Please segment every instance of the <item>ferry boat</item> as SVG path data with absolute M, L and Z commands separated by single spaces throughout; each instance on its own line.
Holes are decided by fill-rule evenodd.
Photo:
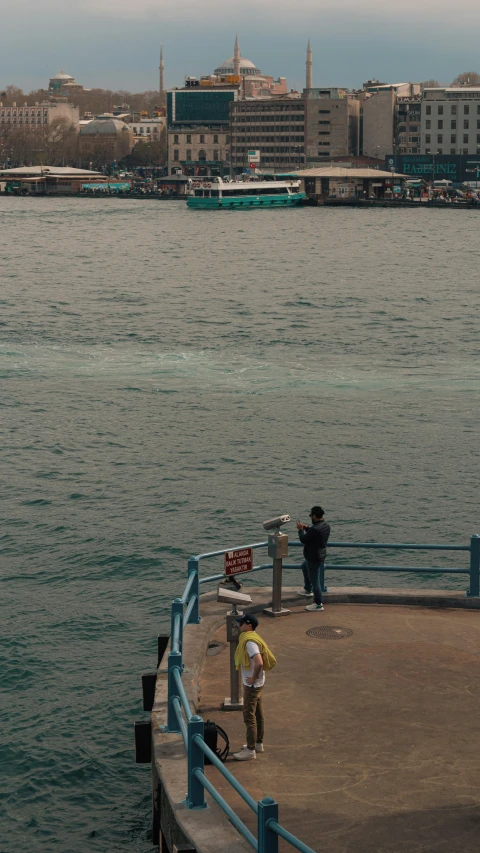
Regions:
M 187 206 L 192 208 L 225 209 L 259 207 L 288 206 L 299 205 L 306 197 L 306 193 L 299 190 L 300 180 L 225 180 L 219 177 L 189 179 L 187 187 Z

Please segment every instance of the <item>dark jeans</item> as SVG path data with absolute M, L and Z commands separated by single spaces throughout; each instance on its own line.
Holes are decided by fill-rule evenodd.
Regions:
M 246 737 L 248 750 L 255 750 L 255 743 L 263 743 L 264 733 L 264 719 L 261 695 L 264 686 L 258 688 L 243 686 L 243 702 L 244 700 L 243 712 L 244 722 L 246 726 Z
M 313 592 L 314 596 L 314 600 L 316 604 L 322 604 L 322 594 L 320 580 L 320 573 L 325 563 L 318 564 L 314 564 L 304 560 L 301 566 L 304 578 L 304 587 L 306 592 Z

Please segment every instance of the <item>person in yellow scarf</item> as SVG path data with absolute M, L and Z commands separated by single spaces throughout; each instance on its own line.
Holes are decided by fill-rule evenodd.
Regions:
M 239 625 L 239 640 L 235 655 L 235 664 L 237 669 L 241 669 L 243 688 L 243 715 L 246 728 L 246 736 L 247 742 L 239 752 L 233 755 L 234 759 L 241 761 L 256 759 L 256 754 L 264 752 L 263 740 L 264 736 L 264 718 L 262 702 L 262 693 L 265 680 L 265 671 L 273 668 L 277 662 L 275 657 L 265 642 L 256 631 L 258 624 L 258 620 L 254 614 L 246 613 L 236 619 Z

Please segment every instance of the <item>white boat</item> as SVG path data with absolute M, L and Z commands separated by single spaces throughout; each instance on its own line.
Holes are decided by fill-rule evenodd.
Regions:
M 305 192 L 300 192 L 300 180 L 226 180 L 218 177 L 189 179 L 187 187 L 187 206 L 192 208 L 219 209 L 290 206 L 299 205 L 306 197 Z

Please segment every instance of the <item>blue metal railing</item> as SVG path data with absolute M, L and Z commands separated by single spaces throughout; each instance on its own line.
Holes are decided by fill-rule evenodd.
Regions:
M 249 548 L 256 549 L 268 546 L 266 541 L 244 546 L 232 547 L 198 555 L 188 560 L 188 579 L 183 595 L 172 602 L 170 652 L 168 658 L 168 703 L 166 731 L 181 734 L 186 749 L 188 762 L 188 790 L 186 804 L 189 809 L 205 809 L 205 790 L 209 793 L 238 831 L 257 853 L 278 853 L 278 839 L 282 838 L 301 853 L 316 853 L 278 823 L 278 803 L 268 796 L 256 802 L 207 745 L 204 739 L 204 720 L 192 713 L 182 680 L 183 664 L 183 635 L 185 625 L 200 623 L 200 585 L 224 579 L 223 572 L 200 579 L 200 560 L 224 555 L 227 551 Z M 470 552 L 469 567 L 376 566 L 355 564 L 326 564 L 321 577 L 322 588 L 326 590 L 324 576 L 326 570 L 340 571 L 391 572 L 450 574 L 468 574 L 470 579 L 467 596 L 480 597 L 480 536 L 473 535 L 468 545 L 358 543 L 330 542 L 328 548 L 376 549 L 408 551 L 455 551 Z M 205 756 L 246 803 L 257 817 L 257 839 L 216 789 L 204 771 Z M 254 572 L 272 568 L 271 562 L 253 567 Z M 285 569 L 299 569 L 298 564 L 282 563 Z M 290 542 L 292 546 L 301 546 L 300 542 Z

